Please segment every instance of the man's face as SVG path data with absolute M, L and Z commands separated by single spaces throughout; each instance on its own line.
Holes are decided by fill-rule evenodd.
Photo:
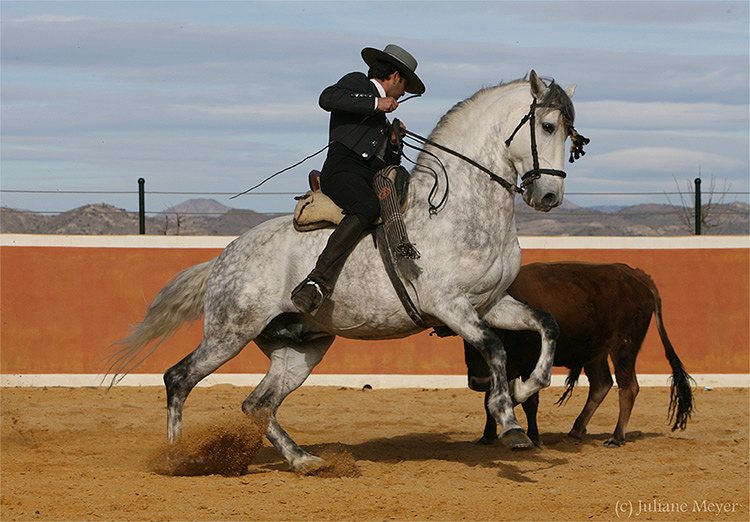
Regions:
M 387 79 L 384 85 L 386 91 L 386 95 L 392 97 L 396 99 L 400 98 L 405 93 L 406 85 L 407 85 L 406 78 L 402 76 L 397 70 Z

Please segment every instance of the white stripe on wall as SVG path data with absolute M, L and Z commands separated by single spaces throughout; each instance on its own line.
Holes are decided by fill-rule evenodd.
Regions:
M 360 389 L 367 385 L 375 389 L 410 388 L 433 388 L 446 389 L 467 387 L 467 379 L 465 375 L 392 375 L 312 374 L 303 386 L 334 386 Z M 102 376 L 94 374 L 1 374 L 0 385 L 4 387 L 87 387 L 109 386 L 109 381 L 103 381 Z M 750 387 L 750 374 L 698 374 L 692 376 L 698 387 Z M 221 384 L 254 387 L 260 382 L 264 374 L 245 374 L 215 373 L 203 380 L 198 386 L 211 386 Z M 131 374 L 125 376 L 118 386 L 163 386 L 162 374 Z M 641 374 L 637 376 L 640 387 L 669 386 L 669 374 Z M 552 386 L 564 386 L 566 375 L 552 375 Z M 578 384 L 582 386 L 588 386 L 588 380 L 582 374 Z

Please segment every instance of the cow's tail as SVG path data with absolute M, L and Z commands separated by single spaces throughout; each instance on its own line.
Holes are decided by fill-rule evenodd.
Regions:
M 662 302 L 657 287 L 649 275 L 640 271 L 654 298 L 655 308 L 654 314 L 657 327 L 665 352 L 666 357 L 672 369 L 669 414 L 670 423 L 673 423 L 672 431 L 678 429 L 684 430 L 693 410 L 692 386 L 695 386 L 695 382 L 685 370 L 668 337 L 663 323 L 662 308 Z
M 556 405 L 560 406 L 564 404 L 569 400 L 572 395 L 573 390 L 577 383 L 582 370 L 581 366 L 577 368 L 571 368 L 569 373 L 566 379 L 566 388 L 563 393 L 557 401 Z
M 216 258 L 207 262 L 192 266 L 177 274 L 157 295 L 149 306 L 144 317 L 132 330 L 128 336 L 112 344 L 104 357 L 104 378 L 111 374 L 110 387 L 119 382 L 127 374 L 132 371 L 154 352 L 159 345 L 178 330 L 186 322 L 192 322 L 200 318 L 203 313 L 203 300 L 209 275 L 216 261 Z M 148 350 L 147 348 L 154 340 L 158 340 Z

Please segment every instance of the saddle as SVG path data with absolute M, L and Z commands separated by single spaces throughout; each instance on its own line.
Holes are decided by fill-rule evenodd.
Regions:
M 305 232 L 338 225 L 344 217 L 343 210 L 320 190 L 320 172 L 314 169 L 309 175 L 310 190 L 303 195 L 295 198 L 298 202 L 295 209 L 293 222 L 295 229 L 301 232 Z M 392 220 L 384 225 L 382 217 L 376 221 L 373 236 L 376 245 L 378 249 L 387 274 L 405 310 L 415 324 L 423 328 L 428 328 L 429 326 L 411 299 L 398 273 L 393 254 L 394 250 L 399 251 L 398 247 L 394 248 L 385 229 L 392 224 Z M 389 166 L 387 172 L 382 171 L 378 174 L 385 174 L 390 182 L 387 188 L 380 189 L 390 191 L 379 195 L 382 208 L 386 199 L 392 200 L 397 199 L 400 212 L 404 212 L 407 202 L 409 175 L 405 168 L 398 166 Z M 393 188 L 396 198 L 390 198 L 390 192 Z M 391 214 L 395 211 L 396 205 L 394 201 L 391 210 Z M 408 256 L 413 258 L 419 256 L 418 252 L 414 249 L 416 256 Z
M 307 175 L 310 188 L 304 195 L 295 197 L 297 204 L 295 208 L 293 222 L 295 229 L 301 232 L 305 232 L 338 225 L 344 217 L 342 209 L 320 190 L 320 171 L 313 170 Z M 388 176 L 395 186 L 399 199 L 399 203 L 402 213 L 405 209 L 407 202 L 409 175 L 408 171 L 402 166 L 390 166 Z M 383 222 L 379 217 L 375 224 L 377 225 Z

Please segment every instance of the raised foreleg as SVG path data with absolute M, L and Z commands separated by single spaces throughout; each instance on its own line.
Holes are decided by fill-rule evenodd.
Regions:
M 551 372 L 554 360 L 555 348 L 559 332 L 559 327 L 551 314 L 537 310 L 517 301 L 506 293 L 500 298 L 486 311 L 482 317 L 491 327 L 508 330 L 530 330 L 538 332 L 541 337 L 541 351 L 535 367 L 528 379 L 524 381 L 520 378 L 514 379 L 510 385 L 511 395 L 516 404 L 525 402 L 531 396 L 543 388 L 549 386 L 551 381 Z
M 459 298 L 453 301 L 441 303 L 441 309 L 435 315 L 441 319 L 445 325 L 458 334 L 481 353 L 489 367 L 490 385 L 485 402 L 487 410 L 502 428 L 500 439 L 508 447 L 512 449 L 526 449 L 534 447 L 533 443 L 526 435 L 515 416 L 513 403 L 508 385 L 506 365 L 507 361 L 507 356 L 501 339 L 486 322 L 482 320 L 468 301 Z

